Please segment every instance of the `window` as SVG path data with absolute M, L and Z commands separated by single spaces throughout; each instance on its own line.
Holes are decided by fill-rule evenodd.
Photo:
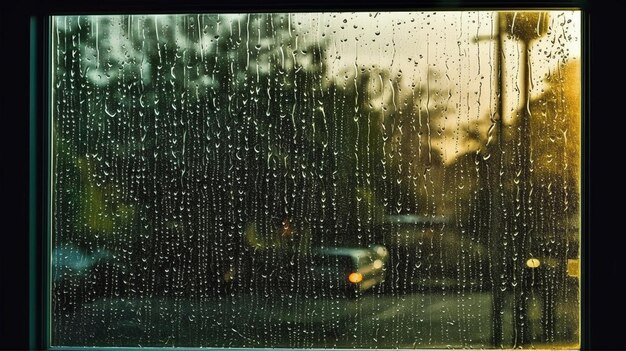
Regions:
M 114 15 L 55 16 L 51 18 L 51 262 L 50 289 L 51 346 L 159 346 L 263 348 L 576 348 L 580 338 L 580 98 L 581 16 L 578 10 L 506 12 L 472 11 Z

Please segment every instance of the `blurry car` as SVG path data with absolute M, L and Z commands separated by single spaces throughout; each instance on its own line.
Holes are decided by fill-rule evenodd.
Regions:
M 386 250 L 381 245 L 376 248 L 336 247 L 316 249 L 309 258 L 305 257 L 305 266 L 309 271 L 301 275 L 300 280 L 305 279 L 312 286 L 330 291 L 342 291 L 354 296 L 361 294 L 384 282 L 386 270 Z
M 378 245 L 369 247 L 337 247 L 315 248 L 306 253 L 300 252 L 265 251 L 250 255 L 245 255 L 226 271 L 222 279 L 241 293 L 278 294 L 305 294 L 310 297 L 315 296 L 319 297 L 343 295 L 356 296 L 382 284 L 385 280 L 388 257 L 388 250 L 383 246 Z

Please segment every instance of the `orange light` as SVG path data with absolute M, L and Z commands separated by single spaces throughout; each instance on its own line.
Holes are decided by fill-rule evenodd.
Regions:
M 362 274 L 358 273 L 352 273 L 348 276 L 348 280 L 352 283 L 360 283 L 363 279 L 363 278 Z

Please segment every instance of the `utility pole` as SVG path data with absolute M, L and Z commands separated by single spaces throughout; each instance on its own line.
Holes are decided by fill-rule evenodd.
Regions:
M 491 183 L 487 185 L 490 192 L 490 204 L 489 208 L 491 217 L 489 230 L 490 248 L 493 254 L 490 266 L 492 277 L 492 301 L 493 320 L 492 343 L 495 348 L 503 348 L 503 325 L 504 303 L 504 293 L 501 289 L 501 281 L 505 266 L 503 260 L 502 239 L 504 232 L 504 218 L 503 189 L 503 176 L 507 176 L 505 156 L 504 106 L 506 94 L 504 88 L 505 70 L 503 57 L 504 53 L 504 23 L 502 15 L 499 11 L 496 15 L 496 28 L 497 32 L 496 49 L 498 73 L 497 80 L 498 98 L 497 111 L 498 115 L 497 124 L 497 142 L 492 149 L 494 159 L 489 168 L 489 175 Z
M 519 66 L 519 72 L 521 76 L 519 100 L 522 104 L 518 108 L 518 129 L 511 141 L 518 144 L 520 148 L 518 153 L 519 195 L 520 216 L 512 217 L 514 230 L 519 231 L 519 237 L 512 236 L 512 244 L 518 259 L 512 261 L 512 277 L 515 281 L 519 280 L 521 284 L 514 291 L 514 309 L 513 313 L 514 325 L 514 347 L 528 347 L 531 343 L 529 308 L 530 295 L 534 288 L 531 277 L 532 273 L 530 269 L 524 266 L 530 250 L 529 244 L 531 240 L 530 212 L 531 176 L 532 161 L 531 156 L 531 145 L 532 139 L 530 101 L 530 66 L 529 53 L 531 42 L 547 32 L 547 12 L 509 12 L 502 14 L 504 18 L 501 29 L 501 35 L 506 33 L 518 41 L 520 57 Z M 509 144 L 505 142 L 506 151 L 513 151 Z M 510 213 L 514 213 L 514 206 L 510 207 Z
M 493 118 L 493 123 L 497 124 L 493 138 L 496 142 L 489 147 L 490 161 L 485 165 L 489 183 L 484 185 L 488 201 L 485 207 L 490 219 L 487 231 L 490 254 L 490 272 L 492 295 L 492 347 L 503 348 L 503 316 L 505 309 L 505 291 L 509 289 L 506 278 L 509 274 L 514 279 L 519 279 L 523 282 L 514 295 L 519 298 L 514 305 L 513 321 L 514 335 L 514 347 L 529 345 L 531 340 L 528 313 L 528 294 L 531 287 L 527 286 L 529 271 L 523 265 L 526 259 L 511 260 L 504 247 L 505 225 L 508 215 L 514 212 L 514 206 L 507 200 L 511 198 L 507 183 L 513 173 L 510 165 L 513 153 L 513 145 L 517 142 L 520 146 L 518 164 L 521 169 L 520 204 L 524 206 L 528 205 L 531 158 L 530 95 L 530 71 L 529 50 L 531 41 L 547 32 L 547 14 L 543 12 L 497 12 L 494 19 L 496 31 L 497 88 L 498 99 L 497 108 L 497 118 Z M 519 41 L 520 62 L 518 71 L 521 76 L 519 100 L 521 105 L 518 110 L 519 131 L 513 135 L 512 140 L 507 140 L 504 118 L 504 107 L 508 98 L 505 87 L 506 69 L 504 58 L 505 39 L 509 36 Z M 524 208 L 524 215 L 519 226 L 522 230 L 521 238 L 512 238 L 517 254 L 523 258 L 525 245 L 528 235 L 525 223 L 529 219 Z M 494 39 L 493 35 L 488 37 L 478 37 L 475 42 Z
M 490 287 L 492 292 L 492 328 L 491 343 L 494 348 L 503 348 L 503 326 L 504 302 L 504 293 L 501 289 L 503 282 L 501 277 L 505 275 L 505 259 L 502 247 L 502 240 L 504 233 L 504 189 L 503 178 L 508 175 L 504 158 L 506 144 L 504 140 L 504 111 L 505 93 L 504 86 L 505 72 L 503 54 L 505 23 L 502 13 L 496 11 L 494 20 L 495 26 L 495 32 L 488 36 L 483 36 L 476 38 L 475 42 L 490 40 L 495 40 L 496 67 L 497 71 L 496 81 L 497 91 L 497 111 L 495 116 L 489 116 L 495 125 L 493 137 L 494 143 L 487 146 L 487 151 L 490 157 L 488 162 L 484 162 L 483 169 L 485 176 L 479 177 L 483 183 L 481 187 L 483 195 L 481 199 L 482 212 L 489 217 L 488 226 L 485 230 L 489 254 L 488 258 Z

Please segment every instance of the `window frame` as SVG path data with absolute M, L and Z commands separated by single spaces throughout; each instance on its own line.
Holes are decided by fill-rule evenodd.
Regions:
M 77 350 L 94 349 L 86 347 L 64 347 L 51 345 L 51 230 L 52 171 L 51 142 L 51 73 L 50 32 L 52 16 L 73 14 L 154 13 L 174 14 L 212 12 L 280 12 L 380 10 L 390 11 L 409 10 L 503 10 L 541 8 L 553 10 L 574 8 L 581 11 L 582 34 L 581 81 L 582 96 L 581 117 L 582 128 L 581 193 L 581 252 L 580 302 L 581 314 L 580 336 L 582 349 L 589 348 L 588 302 L 587 284 L 589 245 L 588 234 L 589 230 L 588 187 L 589 79 L 589 21 L 590 5 L 585 1 L 561 0 L 544 3 L 517 2 L 497 5 L 476 1 L 423 1 L 417 6 L 406 1 L 392 1 L 384 4 L 364 7 L 356 2 L 333 3 L 329 1 L 301 6 L 286 2 L 274 2 L 262 5 L 239 0 L 235 1 L 220 1 L 208 4 L 192 0 L 177 4 L 170 4 L 165 0 L 158 0 L 148 3 L 137 0 L 124 1 L 108 0 L 88 4 L 70 1 L 41 4 L 26 11 L 29 22 L 28 35 L 29 39 L 28 62 L 29 81 L 28 106 L 29 113 L 28 126 L 28 141 L 29 145 L 27 165 L 28 201 L 28 307 L 28 348 L 50 350 Z M 181 350 L 194 350 L 198 348 L 175 348 Z M 151 348 L 169 350 L 171 347 Z

